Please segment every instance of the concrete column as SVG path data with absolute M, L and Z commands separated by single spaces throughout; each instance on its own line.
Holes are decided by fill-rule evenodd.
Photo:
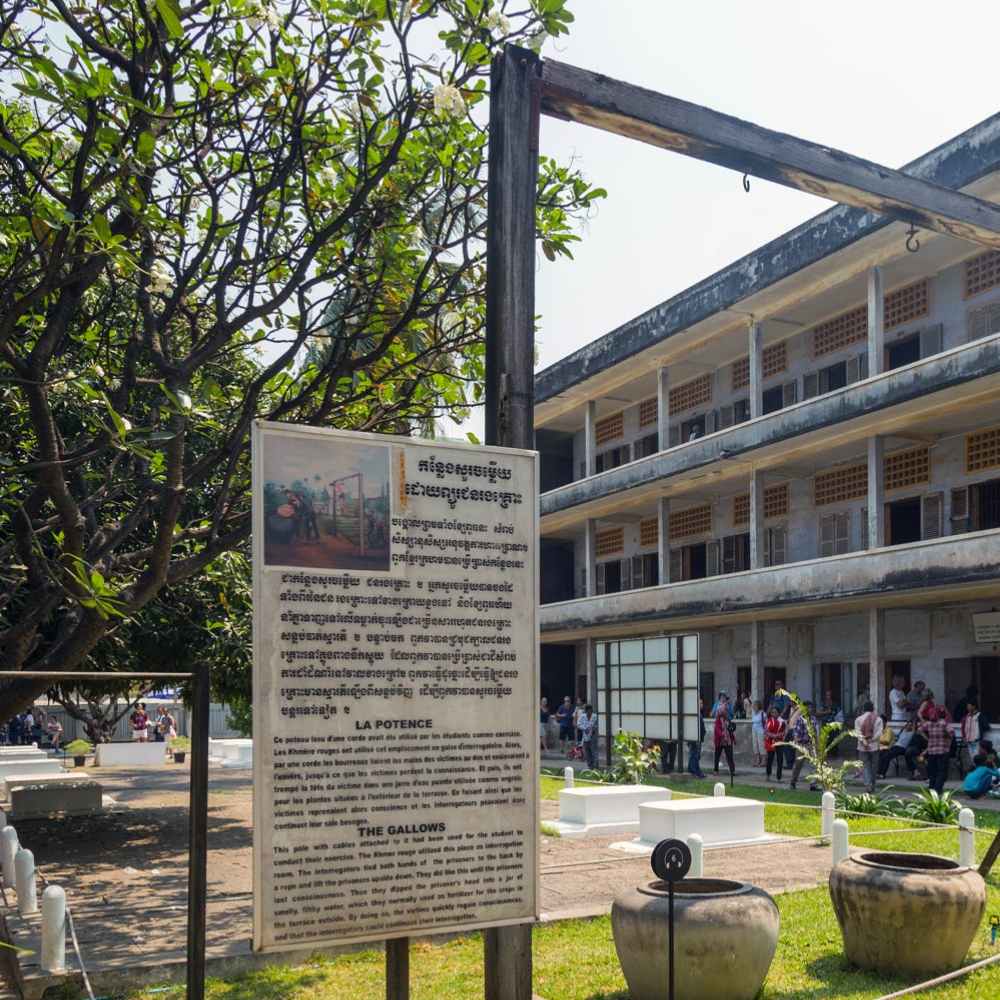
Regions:
M 49 973 L 56 973 L 65 971 L 66 905 L 65 891 L 60 887 L 50 885 L 43 893 L 41 908 L 42 917 L 41 938 L 41 959 L 40 963 L 42 971 Z
M 586 580 L 586 596 L 594 596 L 596 592 L 596 520 L 588 519 L 585 524 L 585 558 Z
M 878 435 L 868 438 L 867 463 L 867 508 L 868 530 L 868 548 L 878 548 L 885 545 L 885 498 L 883 469 L 884 457 L 884 439 Z
M 670 502 L 669 498 L 661 497 L 658 501 L 658 566 L 659 582 L 663 584 L 672 582 L 670 578 L 669 537 L 669 516 Z
M 586 476 L 591 476 L 595 474 L 596 451 L 596 401 L 592 400 L 586 404 L 585 433 L 585 462 Z
M 749 392 L 750 414 L 751 418 L 760 417 L 762 412 L 762 324 L 752 321 L 749 326 L 749 342 L 748 346 L 749 358 Z
M 877 608 L 870 608 L 869 614 L 869 694 L 877 712 L 884 712 L 886 694 L 884 678 L 885 674 L 885 625 L 884 610 Z
M 713 797 L 725 797 L 726 793 L 725 785 L 721 782 L 716 782 L 713 789 Z
M 763 706 L 769 694 L 764 690 L 765 634 L 765 627 L 763 622 L 753 621 L 751 625 L 750 647 L 751 687 L 751 696 L 753 700 L 759 700 Z
M 657 386 L 657 411 L 659 439 L 658 437 L 659 450 L 666 450 L 669 446 L 669 373 L 667 367 L 660 367 L 658 371 Z
M 750 569 L 757 569 L 764 566 L 764 484 L 763 473 L 755 469 L 750 476 L 749 510 Z
M 883 371 L 884 353 L 884 290 L 883 277 L 880 267 L 874 266 L 868 271 L 868 289 L 867 293 L 868 313 L 868 364 L 869 376 L 875 376 Z

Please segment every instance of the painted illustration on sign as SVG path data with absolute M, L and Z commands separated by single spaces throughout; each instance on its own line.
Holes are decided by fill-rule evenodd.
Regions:
M 268 566 L 277 566 L 384 571 L 389 570 L 390 476 L 390 452 L 387 446 L 337 442 L 335 448 L 328 439 L 293 438 L 282 448 L 266 452 L 263 479 L 264 534 L 264 560 Z

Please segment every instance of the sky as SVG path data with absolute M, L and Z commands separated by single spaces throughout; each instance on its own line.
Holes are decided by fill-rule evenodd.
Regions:
M 650 88 L 896 168 L 1000 110 L 996 47 L 1000 10 L 995 4 L 958 0 L 948 3 L 842 0 L 835 3 L 635 0 L 573 0 L 574 25 L 569 36 L 546 43 L 542 55 Z M 547 262 L 539 253 L 536 268 L 536 312 L 541 314 L 537 368 L 546 366 L 830 206 L 821 199 L 753 178 L 747 195 L 738 173 L 575 124 L 543 117 L 540 136 L 542 152 L 564 160 L 572 158 L 591 180 L 610 193 L 586 226 L 572 261 Z

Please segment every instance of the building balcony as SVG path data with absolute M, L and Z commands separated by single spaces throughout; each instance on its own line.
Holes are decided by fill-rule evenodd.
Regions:
M 929 421 L 979 413 L 984 400 L 996 399 L 1000 384 L 1000 335 L 994 335 L 941 353 L 635 461 L 545 492 L 540 499 L 541 530 L 543 535 L 557 532 L 588 518 L 598 518 L 664 494 L 667 479 L 671 491 L 695 488 L 709 474 L 715 486 L 731 479 L 745 478 L 750 464 L 760 469 L 787 464 L 790 458 L 822 453 L 834 441 L 841 445 L 875 435 L 900 433 Z
M 996 597 L 1000 577 L 1000 529 L 995 529 L 759 569 L 543 605 L 539 610 L 541 635 L 543 642 L 568 642 L 590 636 L 621 636 L 663 629 L 698 629 L 753 621 L 794 619 L 851 613 L 871 608 L 916 605 Z

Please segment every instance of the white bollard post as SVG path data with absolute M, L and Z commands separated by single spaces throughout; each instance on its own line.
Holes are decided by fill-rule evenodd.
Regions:
M 7 825 L 0 832 L 0 868 L 2 872 L 4 884 L 12 889 L 15 884 L 14 858 L 19 845 L 17 834 L 13 826 Z
M 713 791 L 714 797 L 724 797 L 726 793 L 725 785 L 721 782 L 716 782 Z
M 42 922 L 41 966 L 43 971 L 49 973 L 57 973 L 65 971 L 66 905 L 65 891 L 59 886 L 49 886 L 44 891 L 41 904 Z
M 959 813 L 958 821 L 959 825 L 959 861 L 962 866 L 975 868 L 975 836 L 973 828 L 975 824 L 974 812 L 968 808 L 962 808 Z
M 835 866 L 849 857 L 849 829 L 847 821 L 842 819 L 835 819 L 832 825 L 832 845 L 833 865 Z
M 692 834 L 687 837 L 686 841 L 691 853 L 691 863 L 689 874 L 692 877 L 703 877 L 703 838 L 697 834 Z
M 830 790 L 823 793 L 821 800 L 821 836 L 827 838 L 831 836 L 835 813 L 836 803 L 835 796 Z
M 36 883 L 36 874 L 33 853 L 29 850 L 22 848 L 17 851 L 15 859 L 15 876 L 18 910 L 21 916 L 33 915 L 38 911 Z
M 564 767 L 564 781 L 566 789 L 574 787 L 575 774 L 574 769 L 570 766 Z

